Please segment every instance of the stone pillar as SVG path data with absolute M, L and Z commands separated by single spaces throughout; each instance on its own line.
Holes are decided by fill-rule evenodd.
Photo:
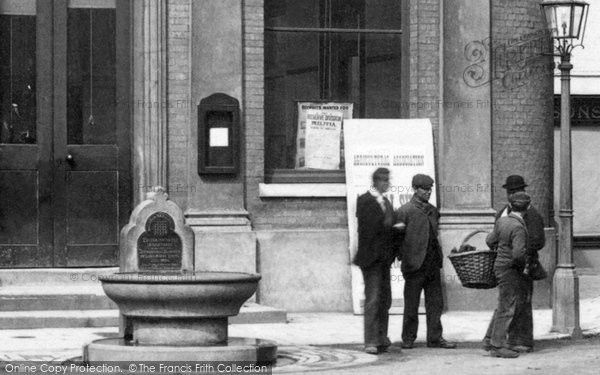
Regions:
M 134 205 L 143 200 L 146 192 L 154 186 L 167 186 L 167 113 L 168 109 L 167 96 L 167 11 L 166 0 L 133 0 L 133 75 L 134 79 L 133 92 L 134 124 L 133 128 L 134 150 Z
M 154 186 L 167 186 L 167 36 L 166 32 L 167 16 L 166 0 L 132 0 L 132 17 L 131 21 L 133 42 L 133 94 L 132 98 L 133 120 L 133 178 L 134 184 L 133 206 L 136 206 L 145 199 L 146 192 L 150 192 Z M 124 336 L 131 337 L 131 327 L 121 314 L 120 319 L 120 333 Z M 118 100 L 129 100 L 129 98 L 118 98 Z
M 241 159 L 240 170 L 235 174 L 200 175 L 198 171 L 198 105 L 202 99 L 216 93 L 224 93 L 237 99 L 243 105 L 243 59 L 242 2 L 235 0 L 223 0 L 219 1 L 193 1 L 191 5 L 192 31 L 191 46 L 192 50 L 191 69 L 192 74 L 191 91 L 192 98 L 189 158 L 190 162 L 189 173 L 190 185 L 187 198 L 186 223 L 194 229 L 196 239 L 195 258 L 199 260 L 196 264 L 196 271 L 223 271 L 256 272 L 256 233 L 252 231 L 249 214 L 246 208 L 244 180 L 245 173 L 244 166 L 245 153 L 243 147 L 239 150 Z M 239 132 L 241 138 L 240 145 L 244 145 L 245 127 L 241 120 Z
M 439 178 L 438 185 L 441 211 L 440 234 L 445 256 L 454 247 L 458 247 L 467 235 L 475 230 L 492 231 L 494 222 L 494 211 L 492 207 L 492 132 L 489 43 L 490 39 L 490 5 L 488 1 L 481 2 L 474 6 L 470 0 L 444 1 L 443 10 L 443 95 L 439 140 Z M 494 300 L 490 293 L 466 289 L 462 287 L 451 264 L 446 257 L 444 265 L 447 306 L 451 309 L 461 309 L 466 302 L 473 308 L 489 308 Z M 487 248 L 484 241 L 485 234 L 475 236 L 470 243 L 480 249 Z

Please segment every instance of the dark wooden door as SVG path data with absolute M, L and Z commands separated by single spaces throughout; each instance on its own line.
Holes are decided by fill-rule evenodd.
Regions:
M 118 258 L 118 231 L 126 222 L 131 210 L 129 85 L 128 2 L 105 0 L 50 1 L 38 0 L 34 5 L 35 49 L 29 48 L 29 55 L 36 61 L 34 110 L 29 109 L 26 125 L 11 133 L 0 145 L 1 190 L 0 209 L 0 267 L 60 267 L 116 265 Z M 9 33 L 0 35 L 4 47 L 5 35 L 11 35 L 9 54 L 12 65 L 9 74 L 2 74 L 2 114 L 14 129 L 18 124 L 12 102 L 19 100 L 25 104 L 24 94 L 13 89 L 24 74 L 15 74 L 15 67 L 25 65 L 26 57 L 15 54 L 19 40 L 14 38 L 16 17 L 10 14 Z M 14 7 L 14 1 L 1 0 L 0 6 L 7 4 Z M 8 112 L 6 103 L 11 102 L 13 112 Z

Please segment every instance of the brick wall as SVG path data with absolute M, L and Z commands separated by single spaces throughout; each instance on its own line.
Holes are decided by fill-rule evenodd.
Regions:
M 169 194 L 172 199 L 182 207 L 187 207 L 187 195 L 189 187 L 188 178 L 188 158 L 190 123 L 190 109 L 196 105 L 191 102 L 190 86 L 191 78 L 190 72 L 191 40 L 191 0 L 167 0 L 168 21 L 167 30 L 168 66 L 167 70 L 168 78 L 168 174 Z
M 409 26 L 410 38 L 410 93 L 409 97 L 411 118 L 428 118 L 432 121 L 434 136 L 434 145 L 438 145 L 439 119 L 439 108 L 437 104 L 440 100 L 440 24 L 441 11 L 440 6 L 440 0 L 411 0 L 409 5 L 410 17 Z
M 548 211 L 552 208 L 553 182 L 553 104 L 552 57 L 540 56 L 540 52 L 549 52 L 549 46 L 544 32 L 545 28 L 537 0 L 492 0 L 492 72 L 494 80 L 492 85 L 493 157 L 493 184 L 495 188 L 493 196 L 494 208 L 500 208 L 506 201 L 505 190 L 501 188 L 507 176 L 513 174 L 522 174 L 529 185 L 527 189 L 532 196 L 533 202 L 548 222 Z
M 264 50 L 263 46 L 264 40 L 264 7 L 263 0 L 244 0 L 242 9 L 243 49 L 243 93 L 244 149 L 242 153 L 245 157 L 245 166 L 246 188 L 245 192 L 248 211 L 253 215 L 256 205 L 260 203 L 259 196 L 259 185 L 264 179 Z
M 410 13 L 409 28 L 410 52 L 410 67 L 409 76 L 410 86 L 409 90 L 410 118 L 429 118 L 432 124 L 434 145 L 434 155 L 436 167 L 436 172 L 440 170 L 438 150 L 439 138 L 439 125 L 440 113 L 438 104 L 442 99 L 440 95 L 440 86 L 441 82 L 440 71 L 440 40 L 441 32 L 440 27 L 441 7 L 440 0 L 406 0 L 409 4 L 408 9 Z M 436 175 L 435 180 L 439 181 Z

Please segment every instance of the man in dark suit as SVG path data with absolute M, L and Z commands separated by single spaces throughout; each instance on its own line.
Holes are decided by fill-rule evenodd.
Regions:
M 394 227 L 402 235 L 400 245 L 401 268 L 405 282 L 404 291 L 404 310 L 402 340 L 402 347 L 408 349 L 412 348 L 417 335 L 419 320 L 418 313 L 421 291 L 424 290 L 427 328 L 427 346 L 431 347 L 451 349 L 456 347 L 455 343 L 448 342 L 442 336 L 441 316 L 443 308 L 443 301 L 440 271 L 442 267 L 442 251 L 437 239 L 438 233 L 438 222 L 440 215 L 436 207 L 428 202 L 432 193 L 433 179 L 427 175 L 417 174 L 412 179 L 414 194 L 411 200 L 398 209 Z
M 379 168 L 372 175 L 373 184 L 369 191 L 358 197 L 356 214 L 358 221 L 358 250 L 353 262 L 362 270 L 365 288 L 364 323 L 364 333 L 365 351 L 370 354 L 376 354 L 387 351 L 391 343 L 388 337 L 388 327 L 389 315 L 388 311 L 391 306 L 391 299 L 390 268 L 394 258 L 392 237 L 393 207 L 387 198 L 382 195 L 389 189 L 389 170 L 385 168 Z
M 532 352 L 534 343 L 533 334 L 532 300 L 533 288 L 533 280 L 526 278 L 525 300 L 527 303 L 522 308 L 515 312 L 515 316 L 514 323 L 510 326 L 508 344 L 511 349 L 518 352 Z M 528 235 L 527 241 L 528 245 L 527 252 L 530 261 L 538 261 L 538 251 L 542 249 L 545 245 L 545 238 L 543 218 L 533 205 L 529 204 L 527 208 L 521 213 Z M 512 175 L 507 177 L 506 182 L 503 186 L 506 190 L 509 203 L 512 196 L 517 193 L 525 193 L 526 184 L 523 177 L 519 175 Z M 511 204 L 506 204 L 496 215 L 496 221 L 502 217 L 507 217 L 512 211 Z M 488 351 L 491 347 L 490 341 L 491 330 L 494 320 L 494 316 L 484 339 L 484 349 Z

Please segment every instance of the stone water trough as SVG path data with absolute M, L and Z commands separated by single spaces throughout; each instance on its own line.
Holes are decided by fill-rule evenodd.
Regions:
M 132 212 L 130 223 L 122 229 L 120 241 L 121 272 L 100 277 L 106 295 L 118 305 L 122 317 L 121 332 L 123 337 L 97 340 L 84 347 L 84 361 L 91 362 L 114 361 L 244 361 L 258 363 L 270 363 L 275 361 L 277 353 L 276 343 L 270 341 L 250 338 L 228 338 L 228 317 L 237 315 L 243 303 L 256 292 L 261 275 L 233 272 L 204 272 L 194 271 L 194 235 L 192 230 L 184 224 L 182 211 L 176 204 L 168 200 L 163 188 L 158 188 Z

